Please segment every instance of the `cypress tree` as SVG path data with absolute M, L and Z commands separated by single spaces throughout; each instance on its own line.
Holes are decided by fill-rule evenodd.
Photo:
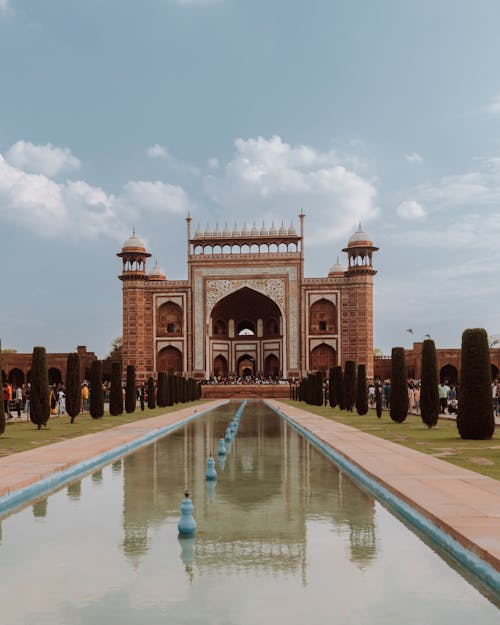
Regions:
M 167 406 L 167 376 L 165 372 L 159 372 L 158 375 L 157 401 L 159 407 L 163 407 Z
M 115 416 L 123 414 L 123 394 L 121 374 L 121 362 L 116 361 L 112 363 L 111 385 L 110 390 L 110 398 L 109 409 L 110 415 Z
M 407 372 L 405 360 L 405 352 L 403 347 L 396 347 L 392 349 L 391 360 L 392 367 L 391 370 L 391 387 L 390 414 L 391 418 L 394 422 L 401 423 L 406 419 L 408 412 L 408 403 L 409 405 L 408 395 Z
M 173 404 L 175 404 L 179 403 L 179 382 L 178 375 L 174 373 L 173 378 Z
M 334 379 L 334 369 L 333 367 L 329 369 L 329 380 L 328 395 L 328 399 L 330 407 L 335 408 L 338 402 L 335 391 L 336 391 Z
M 354 361 L 346 361 L 344 371 L 344 399 L 345 409 L 352 412 L 355 403 L 356 393 L 356 365 Z
M 491 387 L 491 368 L 487 333 L 483 328 L 466 329 L 462 334 L 461 367 L 458 403 L 457 426 L 461 438 L 480 440 L 492 438 L 495 429 L 495 425 Z
M 80 413 L 82 400 L 81 395 L 80 366 L 80 361 L 78 353 L 69 353 L 67 359 L 65 392 L 66 398 L 66 411 L 70 418 L 70 423 L 74 423 L 76 417 Z
M 91 362 L 90 379 L 90 398 L 89 411 L 92 418 L 97 419 L 102 418 L 104 414 L 104 394 L 102 382 L 102 360 L 95 360 Z
M 171 407 L 174 403 L 174 384 L 173 375 L 168 373 L 167 378 L 167 401 L 166 405 Z
M 315 405 L 322 406 L 324 401 L 323 398 L 323 375 L 321 371 L 317 371 L 315 375 Z
M 333 391 L 336 402 L 340 410 L 345 410 L 344 389 L 344 378 L 342 368 L 339 364 L 333 368 L 332 375 Z
M 423 341 L 421 370 L 420 407 L 422 420 L 427 426 L 430 429 L 436 425 L 438 421 L 440 405 L 439 401 L 438 382 L 437 359 L 435 344 L 432 339 L 427 339 Z
M 378 382 L 376 382 L 375 389 L 375 400 L 376 414 L 379 419 L 381 418 L 382 412 L 382 399 L 381 384 Z
M 155 386 L 153 377 L 149 377 L 148 379 L 147 392 L 148 408 L 151 409 L 155 409 L 156 407 L 156 399 Z
M 2 385 L 2 396 L 0 399 L 1 404 L 0 413 L 0 435 L 4 433 L 5 431 L 6 423 L 4 406 L 3 393 L 3 384 Z M 2 369 L 2 359 L 1 354 L 2 356 L 1 347 L 1 339 L 0 342 L 0 373 Z M 0 380 L 2 384 L 4 380 Z
M 45 347 L 39 346 L 34 348 L 32 358 L 30 392 L 30 420 L 37 425 L 38 430 L 47 423 L 50 413 L 50 393 L 48 373 L 47 359 Z
M 143 412 L 145 408 L 145 394 L 146 390 L 143 382 L 140 387 L 139 393 L 140 407 L 141 411 Z
M 358 415 L 365 415 L 368 411 L 367 381 L 366 378 L 366 367 L 363 363 L 358 366 L 357 376 L 356 397 L 356 408 Z
M 125 409 L 128 414 L 134 413 L 136 406 L 136 380 L 135 367 L 132 365 L 128 365 L 126 372 L 126 386 L 125 405 Z

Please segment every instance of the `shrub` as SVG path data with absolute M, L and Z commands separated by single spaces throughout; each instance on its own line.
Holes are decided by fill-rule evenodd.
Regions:
M 356 389 L 356 365 L 354 361 L 346 361 L 344 371 L 344 399 L 345 409 L 352 412 L 355 403 Z
M 158 375 L 157 400 L 158 406 L 163 407 L 167 406 L 167 376 L 165 372 L 159 372 Z
M 337 405 L 338 401 L 335 393 L 334 374 L 334 368 L 332 367 L 329 371 L 329 375 L 328 398 L 329 404 L 333 409 Z
M 128 414 L 134 413 L 136 406 L 136 380 L 135 367 L 132 365 L 128 365 L 126 372 L 126 384 L 125 405 L 125 409 Z
M 104 414 L 104 393 L 102 381 L 102 360 L 95 360 L 91 362 L 90 379 L 90 398 L 89 411 L 92 418 L 97 419 L 102 418 Z
M 426 424 L 429 429 L 435 426 L 438 420 L 440 407 L 438 387 L 438 382 L 437 359 L 435 344 L 432 339 L 426 339 L 423 343 L 422 354 L 420 400 L 420 408 L 422 421 Z
M 168 374 L 167 379 L 167 401 L 166 405 L 171 407 L 174 403 L 174 377 L 172 374 Z
M 481 328 L 464 330 L 462 337 L 461 367 L 458 404 L 457 427 L 461 438 L 481 440 L 492 438 L 495 429 L 495 425 L 491 387 L 491 370 L 487 332 Z
M 357 377 L 356 396 L 356 410 L 359 415 L 365 415 L 368 411 L 368 400 L 367 389 L 366 370 L 366 366 L 361 363 L 358 367 Z
M 112 368 L 110 392 L 110 398 L 109 409 L 110 415 L 115 416 L 123 414 L 123 394 L 121 374 L 121 362 L 116 361 L 112 363 Z
M 66 381 L 65 387 L 66 403 L 66 411 L 70 418 L 70 423 L 74 423 L 76 417 L 80 412 L 81 408 L 82 396 L 80 376 L 80 361 L 78 353 L 69 353 L 67 358 Z
M 405 360 L 405 352 L 403 347 L 396 347 L 392 349 L 391 389 L 390 412 L 391 419 L 397 423 L 401 423 L 406 419 L 408 412 L 408 395 L 407 372 Z
M 148 408 L 151 409 L 155 409 L 156 407 L 156 398 L 155 385 L 153 377 L 149 377 L 148 379 L 147 388 L 147 392 Z
M 3 378 L 1 381 L 0 387 L 2 387 L 2 396 L 0 399 L 1 404 L 0 415 L 0 435 L 4 433 L 5 431 L 6 423 L 4 406 L 3 393 Z M 2 370 L 1 353 L 1 340 L 0 343 L 0 373 Z
M 48 373 L 47 359 L 45 347 L 38 346 L 33 349 L 31 372 L 30 393 L 30 420 L 37 425 L 38 430 L 47 423 L 50 413 L 50 393 Z
M 333 391 L 337 405 L 338 405 L 340 410 L 345 410 L 344 387 L 344 378 L 342 368 L 339 364 L 333 368 L 332 376 L 333 374 Z

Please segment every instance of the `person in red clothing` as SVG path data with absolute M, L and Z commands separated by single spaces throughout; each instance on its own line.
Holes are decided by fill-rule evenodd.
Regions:
M 9 404 L 12 399 L 12 388 L 8 382 L 6 382 L 3 387 L 4 412 L 7 413 L 8 419 L 9 419 L 13 418 L 10 412 L 10 408 Z

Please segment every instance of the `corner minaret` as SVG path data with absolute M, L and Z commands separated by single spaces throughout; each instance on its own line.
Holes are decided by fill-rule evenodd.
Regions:
M 145 289 L 148 278 L 146 271 L 146 261 L 151 255 L 146 249 L 144 242 L 133 231 L 132 236 L 124 242 L 121 252 L 117 254 L 122 260 L 122 272 L 119 277 L 123 284 L 122 288 L 123 298 L 123 354 L 122 359 L 124 375 L 127 365 L 135 365 L 137 379 L 144 379 L 146 372 L 146 347 L 145 324 Z
M 358 364 L 365 364 L 368 378 L 373 376 L 373 277 L 377 272 L 372 268 L 373 253 L 380 248 L 374 246 L 369 234 L 364 231 L 360 223 L 357 231 L 353 233 L 349 239 L 347 247 L 342 250 L 348 254 L 348 266 L 345 275 L 347 287 L 342 306 L 342 351 L 344 360 L 354 360 Z

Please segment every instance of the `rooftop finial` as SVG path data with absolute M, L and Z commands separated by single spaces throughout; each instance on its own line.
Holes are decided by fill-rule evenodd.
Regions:
M 135 228 L 135 224 L 133 227 L 133 235 L 134 237 L 136 233 Z
M 362 223 L 360 219 L 359 222 L 359 231 L 362 231 Z

